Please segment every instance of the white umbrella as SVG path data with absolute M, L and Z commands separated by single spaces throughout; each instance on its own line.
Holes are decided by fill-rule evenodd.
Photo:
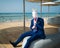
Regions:
M 55 3 L 60 4 L 60 0 L 58 1 L 54 1 Z
M 50 8 L 49 10 L 50 6 L 55 6 L 60 5 L 54 2 L 46 2 L 41 4 L 44 6 L 48 6 L 48 14 L 49 12 Z
M 28 0 L 26 1 L 33 2 L 41 2 L 42 1 L 43 2 L 47 2 L 56 1 L 54 0 Z
M 41 14 L 41 18 L 42 16 L 42 2 L 47 2 L 56 1 L 54 0 L 27 0 L 25 1 L 33 2 L 37 2 L 38 3 L 39 1 L 41 8 L 40 10 Z
M 58 4 L 54 2 L 45 2 L 43 3 L 42 4 L 42 5 L 46 6 L 50 5 L 48 6 L 54 6 Z
M 26 0 L 26 1 L 33 2 L 39 2 L 40 3 L 41 1 L 41 11 L 40 9 L 41 13 L 41 17 L 42 15 L 42 2 L 47 2 L 54 1 L 56 0 Z M 25 0 L 23 0 L 23 5 L 24 17 L 24 30 L 25 32 Z

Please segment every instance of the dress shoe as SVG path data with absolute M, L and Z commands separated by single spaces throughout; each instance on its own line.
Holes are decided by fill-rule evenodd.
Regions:
M 18 45 L 14 44 L 14 42 L 9 41 L 12 46 L 15 47 Z

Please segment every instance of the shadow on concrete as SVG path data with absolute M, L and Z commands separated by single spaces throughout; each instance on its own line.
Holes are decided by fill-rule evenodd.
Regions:
M 23 27 L 10 27 L 12 28 L 8 28 L 0 30 L 0 44 L 10 44 L 9 41 L 15 41 L 23 32 L 24 34 Z M 49 31 L 49 29 L 57 29 L 55 28 L 45 28 L 45 32 L 48 31 Z M 29 27 L 24 28 L 27 30 L 25 31 L 29 31 L 30 30 Z M 51 32 L 52 31 L 50 31 L 50 32 Z

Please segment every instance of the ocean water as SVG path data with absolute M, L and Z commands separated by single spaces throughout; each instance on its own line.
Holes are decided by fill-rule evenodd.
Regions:
M 0 22 L 5 22 L 18 21 L 23 21 L 24 19 L 23 13 L 0 13 Z M 42 13 L 42 17 L 53 17 L 58 15 L 55 13 L 49 13 L 51 14 L 46 13 Z M 32 14 L 30 13 L 26 13 L 25 16 L 26 20 L 31 20 L 32 16 Z M 38 15 L 40 17 L 41 17 L 39 12 Z

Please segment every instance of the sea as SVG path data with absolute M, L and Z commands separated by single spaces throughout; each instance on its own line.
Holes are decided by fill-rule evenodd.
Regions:
M 0 22 L 8 22 L 19 21 L 23 21 L 24 19 L 24 14 L 22 13 L 0 13 Z M 42 17 L 41 14 L 39 13 L 38 12 L 38 17 L 40 17 L 44 18 L 45 17 L 54 17 L 58 15 L 57 13 L 43 13 L 42 12 Z M 32 19 L 32 13 L 25 13 L 25 20 L 27 21 L 28 19 L 28 21 Z M 60 14 L 60 13 L 59 12 L 59 14 Z

